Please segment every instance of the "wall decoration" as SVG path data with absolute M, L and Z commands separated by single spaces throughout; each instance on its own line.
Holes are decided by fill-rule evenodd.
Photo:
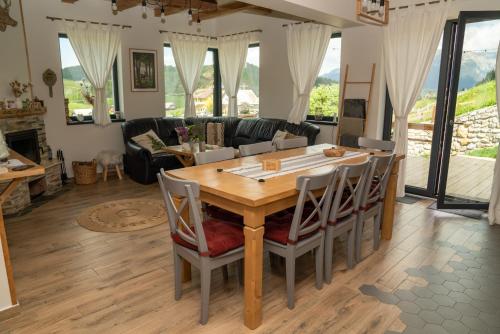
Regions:
M 359 21 L 370 24 L 383 26 L 389 24 L 389 0 L 356 0 L 356 14 Z
M 132 85 L 131 90 L 134 92 L 154 92 L 158 91 L 157 65 L 157 54 L 156 50 L 152 50 L 130 49 L 131 84 Z
M 2 7 L 0 4 L 0 31 L 6 31 L 7 26 L 11 26 L 13 27 L 17 26 L 17 21 L 12 18 L 9 13 L 11 5 L 11 0 L 3 0 L 4 5 Z
M 53 95 L 53 87 L 57 81 L 57 77 L 56 73 L 52 70 L 51 69 L 47 69 L 43 74 L 42 77 L 43 81 L 49 88 L 49 95 L 52 99 Z

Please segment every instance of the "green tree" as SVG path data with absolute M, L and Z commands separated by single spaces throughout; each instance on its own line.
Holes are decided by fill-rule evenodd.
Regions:
M 325 116 L 337 116 L 339 107 L 339 85 L 334 83 L 329 85 L 321 85 L 314 87 L 311 93 L 310 100 L 310 114 L 313 115 L 318 111 L 320 113 Z

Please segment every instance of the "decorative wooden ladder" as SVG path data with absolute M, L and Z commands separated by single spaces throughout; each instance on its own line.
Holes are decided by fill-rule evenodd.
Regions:
M 341 97 L 341 104 L 340 113 L 338 119 L 338 126 L 337 137 L 336 141 L 337 145 L 340 144 L 340 140 L 342 124 L 343 114 L 344 116 L 344 110 L 346 91 L 348 85 L 369 85 L 368 99 L 366 101 L 366 113 L 364 121 L 363 130 L 365 133 L 366 129 L 366 120 L 371 104 L 372 92 L 374 79 L 375 75 L 376 65 L 377 64 L 373 63 L 371 69 L 370 81 L 348 81 L 349 75 L 349 64 L 347 64 L 345 70 L 343 83 Z

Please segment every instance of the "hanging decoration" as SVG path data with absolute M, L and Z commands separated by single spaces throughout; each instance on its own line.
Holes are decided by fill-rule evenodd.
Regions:
M 356 13 L 358 20 L 367 23 L 377 25 L 387 25 L 389 22 L 389 0 L 357 0 Z
M 189 26 L 196 22 L 199 30 L 200 28 L 201 20 L 200 13 L 212 13 L 218 9 L 217 2 L 216 0 L 137 0 L 136 4 L 133 1 L 133 6 L 140 5 L 141 7 L 141 15 L 143 19 L 148 19 L 150 9 L 154 12 L 154 16 L 159 17 L 161 23 L 166 23 L 166 16 L 187 10 L 187 19 Z M 130 4 L 125 5 L 117 0 L 111 0 L 111 9 L 114 15 L 117 15 L 119 11 L 132 7 Z

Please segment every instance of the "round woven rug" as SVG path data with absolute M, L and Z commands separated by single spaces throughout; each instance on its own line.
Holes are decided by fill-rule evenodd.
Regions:
M 156 226 L 167 222 L 166 216 L 162 201 L 158 200 L 142 199 L 126 199 L 107 202 L 97 205 L 85 210 L 77 219 L 78 222 L 81 226 L 93 231 L 114 233 L 115 232 L 124 232 L 140 230 Z

